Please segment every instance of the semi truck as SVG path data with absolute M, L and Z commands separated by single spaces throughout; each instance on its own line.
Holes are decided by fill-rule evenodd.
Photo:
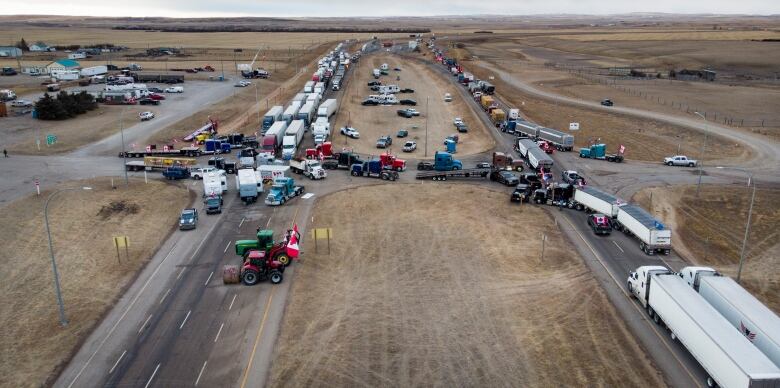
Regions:
M 554 129 L 544 127 L 540 127 L 537 134 L 537 138 L 541 139 L 553 144 L 559 151 L 572 151 L 574 144 L 574 136 L 565 133 Z
M 294 173 L 301 174 L 313 180 L 323 179 L 327 177 L 327 173 L 323 168 L 319 161 L 311 159 L 291 159 L 290 162 L 290 168 Z
M 89 77 L 99 75 L 107 74 L 108 70 L 107 66 L 103 65 L 99 66 L 96 66 L 84 68 L 80 71 L 81 76 L 85 77 Z
M 462 162 L 460 160 L 454 159 L 451 153 L 441 151 L 437 151 L 434 156 L 434 162 L 431 168 L 436 171 L 447 171 L 462 170 L 463 168 Z
M 282 144 L 282 156 L 284 160 L 291 160 L 296 153 L 298 145 L 301 143 L 305 131 L 304 122 L 301 120 L 295 120 L 286 128 Z
M 156 145 L 149 145 L 144 150 L 119 152 L 118 156 L 125 158 L 138 158 L 148 156 L 178 156 L 176 155 L 191 157 L 196 157 L 201 155 L 201 151 L 199 147 L 194 146 L 190 146 L 179 149 L 174 149 L 173 146 L 165 145 L 162 149 L 158 149 Z
M 613 227 L 617 230 L 622 230 L 627 234 L 635 236 L 640 242 L 640 249 L 648 255 L 652 255 L 657 252 L 666 255 L 670 254 L 671 250 L 671 231 L 646 211 L 640 207 L 632 204 L 626 204 L 619 207 L 617 216 L 613 223 Z
M 533 141 L 529 139 L 517 139 L 515 146 L 515 150 L 524 158 L 527 158 L 529 150 L 533 148 L 538 148 L 538 145 Z
M 312 124 L 314 116 L 315 116 L 316 110 L 315 106 L 313 102 L 306 102 L 301 108 L 298 113 L 297 118 L 304 121 L 304 122 L 307 127 Z
M 303 104 L 305 104 L 306 98 L 306 94 L 304 93 L 298 93 L 293 97 L 292 102 L 300 102 L 302 107 Z
M 553 159 L 548 156 L 548 155 L 538 147 L 529 148 L 528 152 L 527 157 L 529 163 L 534 169 L 538 170 L 542 170 L 548 172 L 553 166 Z
M 313 81 L 307 81 L 304 86 L 303 91 L 305 93 L 312 93 L 314 90 L 315 82 Z
M 302 105 L 302 101 L 293 101 L 285 110 L 283 113 L 282 118 L 284 120 L 289 124 L 294 120 L 297 119 L 297 115 Z
M 577 187 L 574 193 L 574 200 L 582 205 L 586 209 L 590 211 L 603 214 L 613 219 L 617 217 L 618 213 L 619 207 L 625 204 L 626 202 L 617 197 L 592 187 L 589 186 Z
M 164 170 L 169 167 L 178 166 L 186 167 L 195 166 L 197 163 L 197 159 L 193 158 L 161 156 L 145 156 L 143 161 L 131 161 L 126 163 L 126 169 L 129 171 L 147 171 Z
M 396 181 L 399 177 L 398 171 L 384 169 L 380 160 L 377 159 L 353 164 L 350 168 L 350 172 L 352 176 L 373 177 L 380 178 L 384 180 Z
M 266 197 L 265 202 L 266 205 L 273 206 L 282 205 L 289 200 L 304 193 L 304 186 L 296 186 L 293 178 L 287 177 L 279 177 L 273 179 L 273 184 Z
M 359 155 L 349 152 L 341 152 L 339 153 L 334 153 L 331 158 L 325 159 L 322 164 L 324 168 L 329 169 L 350 169 L 353 164 L 362 164 L 363 162 Z
M 330 128 L 330 124 L 327 117 L 318 117 L 312 126 L 312 135 L 316 137 L 317 135 L 324 136 L 326 139 L 329 138 L 331 133 Z
M 262 127 L 263 131 L 267 130 L 276 122 L 280 121 L 284 112 L 284 108 L 281 106 L 272 106 L 269 110 L 263 117 L 262 123 Z
M 257 201 L 259 193 L 262 193 L 263 187 L 262 182 L 258 182 L 254 169 L 238 169 L 235 180 L 238 195 L 245 204 L 249 204 Z
M 780 367 L 780 318 L 766 306 L 731 278 L 723 276 L 713 269 L 708 267 L 686 267 L 681 269 L 678 275 L 718 312 L 737 330 L 776 365 Z
M 328 99 L 322 103 L 319 107 L 317 111 L 317 117 L 323 117 L 328 118 L 333 115 L 336 111 L 338 107 L 338 101 L 335 99 Z
M 680 342 L 699 363 L 707 374 L 707 385 L 711 387 L 718 386 L 727 388 L 770 387 L 780 386 L 780 369 L 736 330 L 731 325 L 727 320 L 679 277 L 663 266 L 643 266 L 630 273 L 627 282 L 629 293 L 639 301 L 653 321 L 668 328 L 672 339 Z
M 538 133 L 540 126 L 536 124 L 523 120 L 517 120 L 515 126 L 515 134 L 521 137 L 526 137 L 531 139 L 535 139 L 538 137 Z
M 271 126 L 265 134 L 263 138 L 262 147 L 263 152 L 270 154 L 275 154 L 278 149 L 282 146 L 282 142 L 285 132 L 287 128 L 287 123 L 284 121 L 277 121 Z
M 605 160 L 611 162 L 621 163 L 624 159 L 623 152 L 624 148 L 621 144 L 621 151 L 617 154 L 606 154 L 606 144 L 593 144 L 588 147 L 580 148 L 579 155 L 582 158 L 588 158 L 592 159 Z

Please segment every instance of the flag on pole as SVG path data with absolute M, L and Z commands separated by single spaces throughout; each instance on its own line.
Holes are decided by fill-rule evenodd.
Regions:
M 299 248 L 297 234 L 293 233 L 291 236 L 289 241 L 286 247 L 287 254 L 292 258 L 297 258 L 299 255 Z
M 296 224 L 293 225 L 293 231 L 295 236 L 299 239 L 300 237 L 300 233 L 296 222 Z

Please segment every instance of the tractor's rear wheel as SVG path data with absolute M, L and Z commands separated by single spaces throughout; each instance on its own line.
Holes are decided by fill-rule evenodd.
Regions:
M 291 264 L 291 260 L 290 256 L 286 253 L 278 253 L 273 259 L 277 261 L 284 265 L 285 267 Z
M 242 275 L 242 280 L 245 285 L 250 286 L 257 284 L 259 280 L 259 272 L 253 269 L 245 269 Z
M 283 276 L 281 272 L 277 270 L 271 270 L 269 274 L 269 280 L 270 280 L 272 284 L 280 284 L 283 280 Z

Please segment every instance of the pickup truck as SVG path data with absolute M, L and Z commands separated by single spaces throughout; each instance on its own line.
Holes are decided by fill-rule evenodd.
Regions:
M 198 219 L 198 213 L 196 209 L 192 208 L 188 208 L 183 210 L 180 216 L 179 227 L 180 230 L 195 229 L 197 225 Z
M 675 155 L 677 156 L 668 157 L 664 158 L 664 164 L 670 166 L 682 166 L 693 167 L 697 166 L 698 162 L 697 160 L 690 159 L 686 156 L 682 155 Z
M 187 167 L 183 167 L 174 166 L 166 168 L 163 172 L 163 175 L 166 179 L 171 180 L 185 179 L 190 177 L 190 171 Z
M 221 195 L 216 195 L 214 196 L 210 196 L 204 200 L 204 208 L 207 214 L 221 214 L 222 212 L 223 199 Z

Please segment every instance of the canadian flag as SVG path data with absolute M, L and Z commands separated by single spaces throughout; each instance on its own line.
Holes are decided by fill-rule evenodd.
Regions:
M 297 258 L 299 255 L 299 249 L 297 233 L 293 233 L 291 236 L 289 241 L 286 247 L 287 254 L 292 258 Z
M 292 229 L 295 235 L 298 239 L 300 238 L 300 234 L 299 230 L 297 226 L 297 224 L 294 224 Z

